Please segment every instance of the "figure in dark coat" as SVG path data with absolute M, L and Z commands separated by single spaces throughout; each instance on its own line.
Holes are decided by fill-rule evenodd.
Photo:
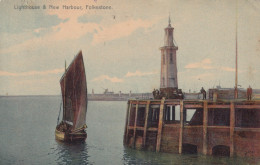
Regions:
M 206 99 L 206 92 L 203 87 L 202 87 L 200 91 L 203 95 L 203 100 Z
M 251 100 L 252 98 L 252 88 L 249 86 L 247 89 L 247 100 Z

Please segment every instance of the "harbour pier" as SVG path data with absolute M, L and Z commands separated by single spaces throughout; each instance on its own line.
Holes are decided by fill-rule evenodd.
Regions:
M 260 157 L 260 100 L 247 101 L 229 100 L 216 101 L 206 100 L 190 100 L 166 99 L 162 98 L 161 100 L 129 100 L 126 114 L 126 118 L 124 138 L 124 145 L 132 148 L 160 152 L 181 153 L 197 153 L 207 155 L 237 156 L 256 157 Z

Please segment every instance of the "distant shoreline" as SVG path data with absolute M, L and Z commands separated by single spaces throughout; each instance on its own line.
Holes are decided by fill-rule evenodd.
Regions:
M 1 95 L 0 98 L 19 98 L 24 97 L 24 98 L 28 97 L 26 98 L 33 97 L 61 97 L 61 95 L 13 95 L 7 96 Z M 129 99 L 114 99 L 112 98 L 108 99 L 99 98 L 95 99 L 90 99 L 87 101 L 126 101 Z
M 62 96 L 60 95 L 7 95 L 9 96 L 4 95 L 0 95 L 0 97 L 53 97 Z
M 129 96 L 129 94 L 122 94 L 122 96 L 121 96 L 118 94 L 88 94 L 88 101 L 128 101 L 130 99 L 148 99 L 152 98 L 152 95 L 149 93 L 133 93 L 132 96 Z M 0 99 L 2 97 L 8 98 L 23 97 L 61 97 L 61 95 L 0 95 Z

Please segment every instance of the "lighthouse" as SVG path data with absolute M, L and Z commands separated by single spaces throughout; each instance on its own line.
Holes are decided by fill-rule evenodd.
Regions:
M 160 86 L 161 90 L 166 90 L 162 88 L 173 88 L 178 89 L 177 69 L 177 65 L 176 52 L 178 49 L 178 47 L 174 39 L 173 35 L 174 29 L 171 25 L 171 20 L 169 16 L 169 20 L 168 25 L 164 30 L 165 30 L 164 42 L 164 46 L 160 47 L 161 55 L 161 67 Z

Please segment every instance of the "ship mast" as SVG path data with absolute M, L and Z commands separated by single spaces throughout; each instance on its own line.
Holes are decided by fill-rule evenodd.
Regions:
M 236 1 L 236 58 L 235 62 L 236 66 L 235 71 L 235 94 L 234 98 L 237 99 L 238 97 L 238 87 L 237 89 L 238 83 L 238 57 L 237 42 L 237 7 L 238 9 L 237 4 L 237 0 Z
M 65 89 L 66 83 L 66 76 L 64 76 L 64 92 L 63 101 L 64 99 L 63 104 L 64 102 L 63 107 L 63 120 L 65 120 L 65 113 L 66 99 L 65 95 L 66 93 L 66 87 Z M 66 75 L 66 59 L 65 62 L 65 72 L 64 72 Z

